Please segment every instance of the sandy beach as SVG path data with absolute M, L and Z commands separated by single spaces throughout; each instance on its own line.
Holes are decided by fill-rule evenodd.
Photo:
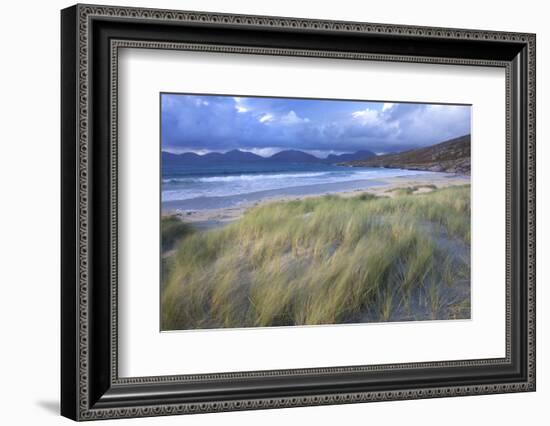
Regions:
M 422 174 L 414 176 L 405 176 L 374 180 L 365 182 L 364 188 L 357 188 L 350 190 L 328 190 L 324 192 L 312 194 L 288 195 L 268 195 L 260 199 L 241 203 L 237 206 L 197 210 L 188 210 L 175 203 L 162 203 L 162 216 L 177 216 L 182 220 L 193 225 L 196 229 L 203 230 L 211 229 L 223 226 L 240 218 L 246 210 L 256 206 L 278 201 L 288 201 L 333 194 L 342 197 L 348 197 L 357 196 L 363 193 L 368 193 L 382 197 L 394 197 L 397 189 L 415 188 L 412 194 L 431 192 L 434 186 L 438 188 L 468 184 L 470 183 L 470 176 L 442 173 Z

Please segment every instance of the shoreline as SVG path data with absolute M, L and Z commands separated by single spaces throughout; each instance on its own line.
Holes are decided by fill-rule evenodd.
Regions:
M 356 196 L 366 193 L 382 197 L 394 197 L 397 193 L 396 189 L 403 189 L 417 187 L 411 194 L 419 194 L 433 191 L 432 185 L 438 189 L 453 186 L 470 184 L 470 175 L 458 175 L 440 174 L 436 175 L 420 175 L 395 177 L 382 180 L 378 179 L 371 181 L 366 181 L 363 188 L 348 189 L 322 192 L 323 193 L 291 195 L 291 194 L 267 196 L 260 199 L 241 203 L 235 206 L 198 210 L 187 210 L 177 207 L 177 203 L 172 203 L 175 207 L 167 208 L 162 205 L 161 216 L 176 216 L 181 220 L 192 225 L 199 230 L 207 230 L 222 227 L 242 217 L 246 211 L 250 208 L 275 202 L 297 200 L 328 195 L 335 195 L 346 198 Z

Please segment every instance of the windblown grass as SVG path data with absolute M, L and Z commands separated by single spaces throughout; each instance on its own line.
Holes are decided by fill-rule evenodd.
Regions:
M 408 195 L 412 194 L 421 189 L 428 189 L 433 190 L 437 189 L 437 186 L 432 184 L 421 184 L 423 185 L 418 185 L 401 188 L 393 188 L 388 190 L 387 192 L 391 192 L 395 193 L 399 195 Z
M 177 241 L 179 241 L 181 238 L 194 232 L 194 230 L 190 224 L 185 223 L 180 220 L 175 216 L 165 216 L 161 218 L 161 243 L 163 252 L 172 249 Z
M 161 300 L 162 330 L 182 329 L 325 324 L 423 319 L 469 318 L 469 281 L 470 189 L 468 185 L 437 190 L 429 193 L 413 195 L 401 194 L 391 199 L 362 195 L 351 198 L 329 196 L 266 204 L 249 210 L 241 219 L 222 228 L 201 232 L 178 231 L 179 242 L 167 265 Z

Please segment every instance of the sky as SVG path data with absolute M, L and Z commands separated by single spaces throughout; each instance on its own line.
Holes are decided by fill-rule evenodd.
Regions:
M 385 102 L 346 101 L 311 99 L 245 97 L 209 95 L 161 94 L 161 128 L 162 150 L 176 153 L 191 152 L 202 154 L 210 152 L 224 152 L 234 149 L 253 152 L 260 155 L 268 156 L 285 149 L 297 149 L 322 157 L 332 153 L 353 152 L 364 149 L 380 153 L 394 152 L 433 144 L 470 133 L 471 106 Z

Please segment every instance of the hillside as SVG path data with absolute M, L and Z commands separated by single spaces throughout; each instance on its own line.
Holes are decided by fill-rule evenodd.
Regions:
M 470 174 L 470 135 L 466 135 L 427 147 L 415 149 L 397 153 L 382 155 L 365 160 L 352 161 L 339 164 L 354 167 L 377 167 L 394 168 L 466 174 Z
M 332 154 L 328 155 L 325 161 L 332 164 L 341 162 L 345 162 L 358 160 L 362 160 L 377 156 L 374 152 L 367 150 L 361 150 L 354 153 L 346 153 L 338 155 Z
M 162 162 L 166 165 L 181 165 L 204 166 L 228 164 L 257 163 L 275 162 L 280 163 L 316 163 L 333 164 L 368 158 L 375 156 L 373 152 L 365 150 L 358 151 L 354 153 L 346 153 L 337 155 L 331 154 L 326 158 L 319 158 L 311 154 L 297 150 L 283 150 L 269 157 L 263 157 L 256 154 L 235 149 L 226 153 L 212 152 L 207 154 L 201 155 L 191 152 L 179 154 L 170 153 L 165 151 L 162 152 Z
M 272 161 L 278 162 L 299 163 L 311 163 L 320 162 L 320 159 L 310 154 L 301 151 L 295 150 L 284 150 L 286 151 L 281 151 L 267 158 L 267 160 Z
M 223 154 L 216 152 L 200 155 L 192 152 L 188 152 L 180 154 L 175 154 L 164 151 L 162 153 L 162 163 L 168 165 L 193 165 L 202 164 L 207 165 L 225 163 L 248 163 L 261 161 L 263 158 L 252 153 L 238 150 L 233 150 Z

